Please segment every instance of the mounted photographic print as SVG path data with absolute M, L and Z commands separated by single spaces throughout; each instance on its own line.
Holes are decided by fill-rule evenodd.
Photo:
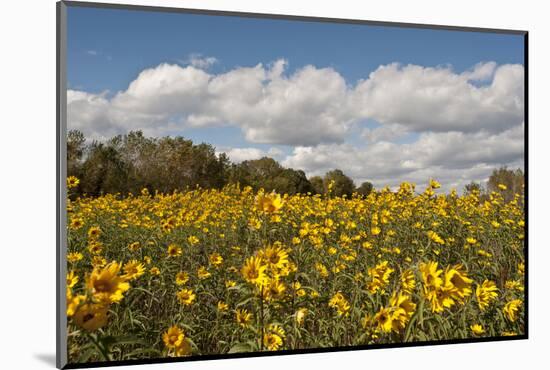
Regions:
M 58 366 L 67 368 L 441 344 L 527 338 L 527 231 L 526 227 L 527 113 L 527 32 L 199 10 L 69 2 L 58 2 Z

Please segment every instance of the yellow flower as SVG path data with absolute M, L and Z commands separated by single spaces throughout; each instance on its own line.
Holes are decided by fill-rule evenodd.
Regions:
M 178 299 L 181 304 L 188 306 L 192 304 L 196 297 L 196 296 L 191 289 L 182 289 L 176 294 Z
M 108 312 L 108 307 L 102 304 L 86 303 L 77 309 L 73 316 L 73 322 L 78 326 L 88 331 L 94 331 L 106 325 L 108 318 L 107 314 Z
M 377 329 L 383 332 L 384 332 L 388 333 L 392 331 L 393 325 L 393 316 L 390 310 L 387 308 L 382 307 L 378 312 L 374 315 L 373 320 L 376 324 Z
M 189 236 L 187 240 L 188 240 L 188 241 L 191 245 L 195 245 L 199 243 L 200 240 L 197 237 L 192 235 L 193 236 Z
M 282 339 L 279 335 L 272 333 L 265 333 L 263 339 L 263 343 L 266 348 L 270 351 L 274 351 L 279 349 L 281 347 L 283 343 Z
M 503 310 L 505 316 L 509 321 L 514 322 L 516 321 L 518 316 L 517 315 L 519 310 L 522 305 L 522 301 L 518 299 L 514 299 L 514 300 L 507 302 L 504 307 Z
M 82 295 L 79 295 L 73 296 L 72 292 L 70 288 L 67 288 L 66 293 L 66 315 L 69 317 L 73 316 L 76 311 L 81 303 L 82 303 L 86 300 L 86 296 Z
M 166 347 L 170 349 L 174 349 L 180 346 L 184 340 L 185 339 L 185 335 L 183 331 L 177 326 L 172 326 L 165 332 L 163 334 L 162 338 L 164 343 Z
M 241 273 L 245 280 L 252 284 L 261 285 L 265 285 L 267 281 L 267 276 L 265 275 L 265 271 L 267 267 L 262 261 L 262 259 L 258 257 L 249 257 L 245 262 L 241 270 Z
M 477 243 L 477 240 L 476 239 L 472 237 L 468 237 L 467 239 L 466 237 L 466 241 L 468 244 L 472 244 L 472 245 Z
M 409 294 L 413 292 L 415 288 L 416 283 L 414 274 L 412 270 L 405 270 L 401 275 L 401 286 L 404 292 Z
M 443 245 L 445 244 L 445 241 L 435 232 L 431 230 L 426 233 L 429 239 L 438 244 Z
M 367 289 L 372 293 L 374 293 L 380 290 L 388 284 L 390 275 L 395 271 L 388 266 L 388 261 L 384 261 L 375 266 L 374 268 L 368 269 L 368 274 L 371 279 L 370 283 L 367 285 Z
M 80 181 L 77 177 L 73 176 L 69 176 L 66 181 L 67 181 L 67 188 L 70 189 L 77 187 L 80 182 Z
M 83 259 L 83 254 L 79 252 L 72 252 L 67 254 L 67 258 L 68 262 L 73 263 L 74 263 Z
M 438 262 L 429 262 L 427 263 L 421 263 L 419 267 L 422 277 L 424 285 L 424 289 L 425 293 L 432 289 L 438 289 L 443 284 L 443 280 L 440 275 L 444 272 L 442 271 L 444 270 L 438 269 Z
M 136 260 L 132 260 L 130 261 L 124 265 L 123 270 L 126 274 L 122 276 L 126 279 L 131 280 L 137 279 L 145 273 L 145 269 L 143 265 L 143 264 Z
M 88 230 L 88 237 L 91 239 L 97 239 L 101 235 L 101 231 L 100 227 L 96 226 L 92 227 Z
M 283 298 L 286 288 L 284 284 L 277 279 L 270 279 L 265 288 L 264 289 L 264 295 L 267 300 L 275 299 L 279 299 Z
M 181 256 L 182 254 L 182 248 L 181 248 L 175 244 L 170 244 L 167 248 L 167 253 L 169 257 L 174 257 Z
M 99 241 L 91 240 L 88 246 L 88 251 L 92 254 L 97 254 L 101 253 L 103 249 L 103 245 Z
M 273 193 L 267 194 L 259 193 L 256 198 L 256 206 L 258 210 L 268 213 L 278 212 L 283 206 L 283 202 L 279 194 Z
M 207 271 L 206 267 L 204 266 L 200 266 L 197 272 L 197 275 L 199 279 L 203 280 L 209 278 L 211 275 L 211 273 Z
M 216 267 L 217 267 L 222 264 L 224 259 L 223 258 L 219 253 L 214 253 L 209 256 L 209 260 L 212 265 Z
M 481 335 L 485 333 L 485 329 L 479 324 L 473 324 L 475 325 L 471 325 L 470 328 L 473 334 L 477 335 Z
M 94 268 L 87 280 L 87 286 L 94 298 L 98 301 L 104 303 L 117 303 L 121 301 L 124 293 L 131 287 L 124 277 L 118 275 L 122 265 L 116 262 L 112 262 L 103 268 Z
M 175 348 L 175 353 L 173 354 L 177 357 L 179 357 L 191 355 L 192 351 L 191 343 L 190 342 L 188 338 L 184 338 L 181 344 Z
M 72 218 L 70 222 L 70 228 L 74 230 L 80 229 L 84 224 L 84 221 L 80 218 Z
M 247 327 L 249 326 L 252 319 L 252 314 L 248 313 L 249 312 L 245 309 L 237 309 L 236 312 L 236 321 L 239 325 L 243 327 Z
M 95 268 L 99 268 L 103 267 L 107 264 L 107 260 L 104 257 L 97 255 L 92 257 L 92 266 Z
M 236 286 L 236 282 L 232 280 L 229 280 L 225 281 L 225 284 L 226 288 L 231 288 Z
M 68 288 L 72 288 L 73 287 L 78 283 L 79 279 L 75 272 L 71 270 L 67 275 L 66 278 L 66 284 Z
M 371 233 L 374 237 L 375 236 L 381 233 L 381 229 L 377 226 L 373 226 L 372 228 L 371 226 Z
M 296 311 L 295 316 L 296 323 L 299 325 L 302 325 L 306 316 L 308 312 L 307 308 L 301 308 Z
M 347 316 L 349 313 L 351 307 L 350 306 L 348 302 L 341 292 L 337 292 L 331 299 L 329 302 L 329 307 L 332 307 L 336 309 L 339 316 Z
M 134 242 L 128 245 L 128 249 L 133 252 L 136 252 L 140 247 L 140 243 L 138 242 Z
M 184 285 L 189 279 L 189 275 L 187 272 L 181 271 L 176 274 L 176 278 L 175 280 L 177 285 Z
M 507 186 L 503 184 L 498 184 L 498 188 L 503 191 L 506 190 L 507 190 Z
M 154 276 L 156 276 L 160 275 L 160 271 L 158 267 L 151 267 L 149 270 L 150 274 Z
M 437 189 L 441 187 L 441 184 L 437 181 L 434 179 L 430 179 L 429 186 L 429 187 L 433 189 Z
M 268 246 L 259 253 L 259 257 L 260 257 L 267 263 L 268 263 L 271 268 L 280 269 L 286 267 L 288 263 L 288 253 L 282 248 L 278 244 L 273 246 Z
M 479 308 L 483 311 L 488 307 L 491 301 L 495 300 L 498 296 L 498 289 L 493 281 L 485 280 L 481 285 L 477 285 L 476 290 L 476 297 L 478 302 Z
M 218 311 L 223 312 L 227 311 L 228 310 L 228 306 L 225 302 L 221 301 L 218 301 L 217 306 Z
M 444 278 L 444 284 L 445 288 L 449 290 L 453 298 L 454 299 L 460 302 L 463 302 L 464 298 L 469 296 L 473 293 L 471 287 L 473 280 L 467 277 L 462 265 L 456 265 L 452 267 L 447 267 Z

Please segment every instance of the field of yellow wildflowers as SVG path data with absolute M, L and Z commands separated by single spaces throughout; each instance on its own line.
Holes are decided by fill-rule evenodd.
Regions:
M 68 201 L 68 250 L 67 301 L 69 362 L 119 360 L 360 345 L 516 335 L 524 334 L 524 225 L 523 196 L 506 203 L 497 191 L 484 200 L 477 194 L 438 194 L 439 184 L 433 179 L 427 189 L 417 192 L 413 184 L 403 183 L 396 192 L 385 188 L 366 197 L 344 197 L 300 195 L 289 196 L 230 186 L 220 190 L 197 189 L 169 194 L 150 194 L 145 188 L 140 195 L 87 197 Z M 69 189 L 79 183 L 77 178 L 68 178 Z

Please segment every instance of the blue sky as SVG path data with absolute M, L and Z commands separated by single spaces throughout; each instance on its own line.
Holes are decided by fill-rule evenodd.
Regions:
M 345 24 L 247 18 L 75 7 L 68 7 L 68 77 L 69 89 L 103 97 L 108 105 L 116 93 L 125 91 L 143 70 L 153 70 L 163 63 L 175 64 L 186 69 L 192 56 L 213 57 L 218 61 L 204 70 L 211 76 L 219 76 L 244 67 L 252 67 L 262 62 L 266 73 L 276 60 L 284 59 L 288 63 L 281 75 L 289 80 L 307 65 L 313 65 L 317 71 L 327 67 L 337 72 L 349 88 L 353 89 L 381 66 L 398 63 L 402 66 L 413 65 L 423 68 L 435 67 L 443 69 L 451 82 L 461 78 L 460 92 L 490 86 L 501 65 L 523 65 L 523 37 L 518 35 L 434 30 Z M 422 117 L 411 118 L 409 126 L 406 121 L 407 112 L 395 112 L 388 115 L 378 109 L 378 114 L 368 112 L 351 119 L 339 135 L 333 142 L 324 136 L 317 142 L 277 139 L 255 136 L 251 122 L 207 125 L 172 125 L 168 134 L 182 134 L 196 141 L 206 141 L 222 148 L 254 148 L 266 152 L 272 147 L 282 151 L 280 160 L 296 165 L 301 164 L 290 157 L 297 147 L 313 147 L 316 151 L 319 145 L 348 145 L 361 149 L 373 147 L 381 140 L 396 145 L 410 145 L 418 141 L 423 134 L 444 131 L 437 127 L 431 128 L 422 123 Z M 495 66 L 487 66 L 489 71 L 487 77 L 465 79 L 460 76 L 482 62 L 495 62 Z M 485 122 L 492 121 L 490 112 L 480 111 L 479 115 L 484 121 L 479 123 L 480 131 L 496 134 L 510 128 L 510 124 L 498 129 L 484 127 Z M 425 74 L 398 68 L 392 81 L 397 84 L 412 75 L 422 79 Z M 470 134 L 477 123 L 473 121 L 463 130 L 452 123 L 447 132 L 462 132 Z M 448 101 L 450 112 L 456 113 L 456 102 Z M 485 93 L 479 90 L 466 97 L 472 99 Z M 325 169 L 306 168 L 311 174 Z M 433 84 L 434 76 L 421 83 Z M 200 114 L 205 117 L 210 115 L 202 109 Z M 369 136 L 369 130 L 384 129 L 376 131 Z M 328 112 L 318 112 L 325 118 Z M 338 113 L 334 119 L 344 119 Z M 414 105 L 406 109 L 417 110 Z M 518 114 L 511 115 L 518 121 Z M 383 93 L 370 94 L 375 97 Z M 479 107 L 487 106 L 480 102 Z
M 509 63 L 523 63 L 523 37 L 518 35 L 433 30 L 330 23 L 320 23 L 285 20 L 277 20 L 126 10 L 68 7 L 68 79 L 71 87 L 77 87 L 93 92 L 108 90 L 116 91 L 126 88 L 141 70 L 164 62 L 177 63 L 194 53 L 216 57 L 220 62 L 214 72 L 239 66 L 248 66 L 260 63 L 269 63 L 281 57 L 289 60 L 289 71 L 310 63 L 320 67 L 330 66 L 335 68 L 351 83 L 363 78 L 380 65 L 395 62 L 433 66 L 449 64 L 459 73 L 481 61 L 494 61 L 500 64 Z

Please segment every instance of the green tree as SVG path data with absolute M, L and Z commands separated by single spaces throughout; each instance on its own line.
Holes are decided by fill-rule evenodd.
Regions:
M 523 194 L 524 179 L 524 175 L 523 171 L 519 168 L 515 170 L 510 170 L 506 167 L 502 167 L 493 171 L 487 183 L 487 188 L 488 192 L 496 191 L 498 192 L 502 192 L 505 201 L 509 201 L 513 199 L 515 194 Z M 503 185 L 507 188 L 504 190 L 500 189 L 499 185 Z
M 363 182 L 356 190 L 357 193 L 362 195 L 366 197 L 373 191 L 373 184 L 369 182 Z
M 331 182 L 335 182 L 332 189 L 332 194 L 336 196 L 341 196 L 345 195 L 349 197 L 355 190 L 355 185 L 352 179 L 344 174 L 342 170 L 337 169 L 327 172 L 323 180 L 325 191 Z
M 325 192 L 323 180 L 323 178 L 319 176 L 313 176 L 315 177 L 311 177 L 309 180 L 313 188 L 313 191 L 317 194 L 324 194 Z

